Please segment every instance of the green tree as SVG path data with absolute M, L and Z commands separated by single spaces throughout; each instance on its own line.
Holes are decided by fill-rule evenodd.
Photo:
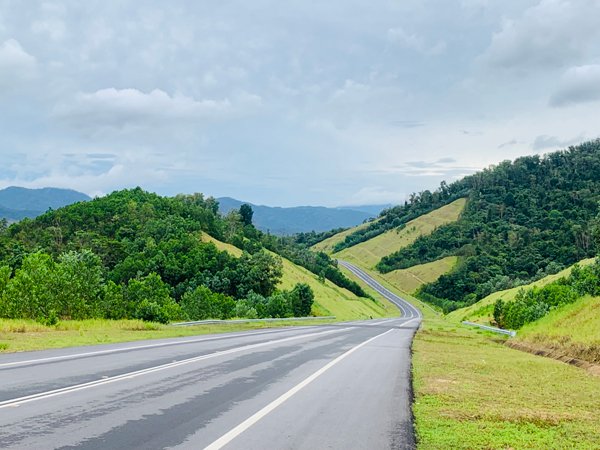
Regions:
M 252 225 L 253 214 L 253 210 L 251 206 L 247 204 L 242 204 L 239 209 L 239 213 L 241 218 L 242 223 L 245 227 L 247 225 Z
M 291 301 L 294 316 L 300 317 L 304 317 L 309 316 L 311 312 L 311 308 L 314 301 L 314 293 L 309 285 L 305 283 L 297 283 L 289 294 Z

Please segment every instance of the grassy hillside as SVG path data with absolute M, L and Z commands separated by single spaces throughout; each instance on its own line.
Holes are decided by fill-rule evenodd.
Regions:
M 413 294 L 424 284 L 434 282 L 442 275 L 449 272 L 458 263 L 458 257 L 450 256 L 433 262 L 414 266 L 407 269 L 401 269 L 380 275 L 390 283 L 399 287 L 402 291 Z
M 341 320 L 362 319 L 372 317 L 390 317 L 398 315 L 398 309 L 383 299 L 376 301 L 359 297 L 347 290 L 339 287 L 327 280 L 321 283 L 316 275 L 282 257 L 283 265 L 283 277 L 278 287 L 282 289 L 292 289 L 296 283 L 306 283 L 311 287 L 315 295 L 315 302 L 313 306 L 313 314 L 320 316 L 332 315 Z M 207 234 L 203 232 L 202 239 L 206 242 L 213 242 L 219 250 L 226 251 L 235 256 L 239 256 L 243 253 L 240 249 L 232 245 L 221 242 Z
M 573 266 L 561 271 L 556 274 L 547 276 L 541 279 L 529 284 L 505 290 L 498 291 L 491 294 L 474 304 L 467 307 L 458 309 L 448 314 L 446 317 L 452 321 L 460 321 L 467 320 L 475 322 L 489 324 L 493 317 L 493 310 L 495 302 L 501 298 L 505 301 L 512 301 L 520 290 L 535 287 L 540 287 L 545 286 L 561 278 L 569 275 Z M 596 258 L 588 258 L 577 263 L 582 266 L 592 264 Z
M 345 249 L 333 255 L 334 257 L 361 265 L 362 267 L 373 268 L 384 257 L 396 252 L 412 243 L 421 236 L 428 235 L 441 226 L 456 221 L 459 217 L 466 204 L 466 199 L 458 199 L 458 200 L 408 222 L 403 228 L 398 228 L 387 231 L 369 240 Z
M 586 296 L 572 304 L 565 305 L 552 311 L 544 317 L 523 327 L 519 332 L 516 340 L 545 348 L 567 356 L 587 361 L 596 364 L 600 364 L 600 297 Z
M 329 254 L 333 253 L 333 249 L 336 244 L 343 241 L 346 237 L 352 234 L 369 226 L 372 222 L 364 223 L 341 232 L 334 235 L 314 245 L 311 249 L 315 251 L 323 252 Z

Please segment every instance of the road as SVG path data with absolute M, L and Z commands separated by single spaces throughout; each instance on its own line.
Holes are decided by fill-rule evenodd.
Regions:
M 0 448 L 36 449 L 65 448 L 103 449 L 111 448 L 244 449 L 363 449 L 414 448 L 414 441 L 410 408 L 410 345 L 420 317 L 408 314 L 404 317 L 342 324 L 262 330 L 234 333 L 0 355 Z

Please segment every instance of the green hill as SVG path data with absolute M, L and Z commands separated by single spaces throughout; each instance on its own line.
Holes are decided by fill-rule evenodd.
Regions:
M 448 256 L 459 256 L 459 262 L 454 269 L 421 289 L 420 296 L 448 311 L 474 303 L 498 289 L 525 284 L 569 266 L 580 260 L 595 256 L 599 249 L 595 231 L 600 225 L 598 205 L 600 200 L 600 140 L 596 140 L 543 156 L 534 155 L 503 162 L 450 184 L 443 184 L 434 192 L 425 191 L 414 195 L 405 205 L 390 209 L 376 223 L 345 237 L 344 241 L 334 248 L 338 251 L 348 251 L 362 242 L 387 233 L 394 228 L 453 201 L 458 197 L 467 197 L 466 206 L 457 221 L 440 226 L 431 233 L 420 236 L 410 244 L 382 257 L 375 267 L 381 272 L 385 273 L 435 261 Z M 368 261 L 371 265 L 381 253 L 375 253 Z
M 390 317 L 398 315 L 398 310 L 384 299 L 376 301 L 366 298 L 359 297 L 347 290 L 339 287 L 328 280 L 320 281 L 316 275 L 306 269 L 295 264 L 283 257 L 283 276 L 277 287 L 281 289 L 291 289 L 298 283 L 307 283 L 315 293 L 315 300 L 312 313 L 317 316 L 323 316 L 332 315 L 341 320 L 362 319 L 372 317 Z M 219 249 L 227 252 L 237 257 L 241 256 L 243 252 L 238 248 L 230 244 L 224 243 L 203 232 L 202 237 L 204 241 L 213 243 Z

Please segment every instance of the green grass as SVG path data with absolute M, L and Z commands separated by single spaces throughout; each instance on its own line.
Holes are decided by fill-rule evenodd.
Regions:
M 397 309 L 387 300 L 380 298 L 376 300 L 361 298 L 349 291 L 336 285 L 328 280 L 320 281 L 316 275 L 304 268 L 297 265 L 282 257 L 283 265 L 283 277 L 278 287 L 282 289 L 292 289 L 296 283 L 306 283 L 311 287 L 315 295 L 315 302 L 313 306 L 312 313 L 317 316 L 327 316 L 332 315 L 341 320 L 353 320 L 380 317 L 392 317 L 397 315 Z M 220 249 L 239 257 L 242 253 L 240 249 L 231 245 L 219 241 L 204 233 L 202 239 L 213 243 Z
M 420 449 L 587 449 L 600 448 L 600 433 L 598 403 L 600 396 L 600 379 L 582 370 L 557 361 L 510 349 L 502 344 L 502 338 L 492 337 L 484 332 L 475 332 L 448 322 L 441 318 L 427 318 L 413 345 L 413 370 L 415 395 L 414 414 Z
M 286 321 L 210 324 L 185 327 L 177 327 L 134 320 L 121 320 L 117 321 L 101 319 L 77 321 L 63 321 L 54 326 L 46 326 L 30 320 L 10 319 L 0 319 L 0 353 L 26 351 L 112 343 L 152 339 L 179 337 L 288 326 L 302 326 L 329 323 L 335 321 L 321 320 L 313 320 L 293 322 Z
M 445 224 L 456 221 L 459 217 L 466 203 L 466 199 L 458 199 L 450 204 L 408 222 L 404 228 L 390 230 L 371 239 L 343 250 L 333 255 L 336 258 L 358 264 L 366 268 L 373 269 L 382 258 L 391 254 L 413 243 L 418 237 L 430 234 L 437 228 Z
M 493 318 L 493 310 L 495 302 L 501 298 L 505 301 L 513 301 L 518 293 L 521 289 L 527 289 L 535 286 L 542 287 L 570 274 L 572 266 L 552 275 L 548 276 L 529 284 L 505 290 L 495 292 L 482 299 L 476 303 L 467 307 L 459 309 L 448 314 L 447 318 L 452 321 L 461 322 L 459 321 L 467 320 L 480 323 L 489 324 Z M 596 258 L 581 260 L 578 264 L 582 266 L 592 264 Z
M 351 228 L 336 234 L 314 245 L 311 249 L 314 251 L 318 251 L 330 254 L 333 252 L 333 248 L 337 243 L 341 242 L 348 236 L 353 233 L 369 226 L 372 222 L 367 222 Z
M 451 271 L 456 265 L 459 257 L 451 256 L 425 264 L 417 265 L 404 269 L 397 270 L 384 274 L 380 276 L 390 283 L 399 287 L 405 292 L 414 294 L 422 285 L 436 281 L 442 275 Z
M 557 308 L 537 321 L 524 326 L 518 333 L 517 340 L 548 349 L 560 354 L 590 362 L 596 364 L 600 364 L 600 297 L 594 297 L 586 296 L 574 303 Z

